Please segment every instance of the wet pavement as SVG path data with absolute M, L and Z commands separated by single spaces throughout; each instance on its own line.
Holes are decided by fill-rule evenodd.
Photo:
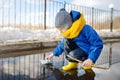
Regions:
M 61 69 L 63 65 L 66 65 L 67 63 L 67 62 L 62 54 L 60 57 L 54 57 L 53 60 L 53 64 L 47 65 L 42 65 L 40 61 L 40 60 L 44 59 L 44 56 L 51 54 L 51 52 L 43 53 L 42 54 L 40 50 L 36 50 L 20 52 L 21 55 L 19 56 L 13 55 L 17 53 L 18 52 L 15 52 L 11 54 L 4 56 L 6 55 L 0 55 L 0 80 L 120 80 L 120 71 L 119 73 L 120 67 L 120 53 L 119 55 L 120 49 L 120 43 L 115 43 L 113 44 L 108 44 L 104 45 L 104 50 L 103 48 L 102 54 L 98 60 L 99 61 L 95 64 L 98 66 L 106 67 L 110 69 L 103 69 L 95 68 L 88 70 L 84 70 L 82 69 L 80 64 L 79 63 L 79 68 L 75 70 L 68 71 L 64 71 Z M 108 64 L 109 61 L 110 63 L 110 59 L 109 55 L 110 51 L 112 55 L 111 62 L 111 64 Z M 22 54 L 26 54 L 27 55 L 22 55 Z M 103 65 L 104 63 L 105 65 L 105 66 Z
M 88 70 L 84 71 L 86 70 L 79 68 L 81 69 L 72 70 L 68 71 L 64 71 L 60 69 L 56 68 L 52 67 L 54 66 L 47 65 L 45 67 L 44 65 L 46 72 L 45 70 L 46 74 L 45 72 L 44 77 L 41 77 L 41 80 L 94 80 L 95 76 L 95 74 L 93 70 L 92 69 Z
M 119 65 L 120 67 L 120 63 L 116 63 L 116 64 L 111 65 L 110 69 L 106 70 L 98 69 L 94 68 L 93 71 L 95 72 L 96 76 L 95 75 L 95 80 L 120 80 L 120 70 L 119 72 L 120 68 Z
M 100 69 L 95 68 L 87 70 L 83 70 L 82 68 L 74 70 L 66 71 L 60 70 L 62 69 L 55 68 L 52 66 L 48 65 L 44 66 L 44 67 L 46 71 L 47 72 L 43 75 L 45 76 L 40 79 L 43 80 L 120 80 L 120 72 L 118 70 L 120 69 L 119 65 L 120 67 L 120 63 L 115 63 L 117 64 L 113 64 L 110 69 L 106 70 Z
M 66 71 L 61 70 L 62 66 L 67 64 L 68 63 L 61 60 L 58 60 L 58 58 L 55 59 L 55 63 L 54 61 L 53 64 L 46 65 L 42 65 L 39 60 L 39 63 L 36 55 L 35 57 L 33 54 L 33 57 L 31 55 L 29 58 L 30 60 L 28 64 L 27 59 L 27 57 L 16 58 L 12 60 L 12 57 L 9 62 L 8 64 L 8 61 L 3 61 L 5 62 L 0 65 L 4 65 L 0 67 L 0 80 L 120 80 L 120 71 L 119 73 L 120 66 L 119 68 L 120 64 L 120 63 L 113 64 L 110 68 L 111 69 L 105 69 L 107 70 L 95 68 L 89 70 L 85 70 L 81 68 L 80 64 L 79 63 L 79 68 L 74 70 Z M 32 58 L 33 58 L 36 60 L 32 60 Z M 15 60 L 16 62 L 13 61 Z

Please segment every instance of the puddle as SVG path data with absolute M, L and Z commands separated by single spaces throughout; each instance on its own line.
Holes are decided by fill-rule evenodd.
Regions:
M 118 73 L 114 72 L 119 69 L 120 63 L 119 65 L 112 68 L 112 65 L 109 71 L 105 70 L 103 70 L 101 71 L 100 69 L 94 70 L 96 69 L 83 71 L 80 67 L 78 70 L 74 70 L 68 71 L 66 72 L 61 70 L 61 68 L 62 66 L 67 64 L 67 62 L 62 55 L 59 57 L 54 57 L 53 60 L 53 65 L 46 65 L 46 66 L 41 64 L 40 61 L 44 59 L 44 56 L 48 55 L 52 52 L 46 53 L 41 53 L 40 50 L 31 50 L 33 51 L 18 52 L 20 54 L 19 56 L 15 55 L 17 52 L 8 55 L 1 55 L 0 58 L 0 80 L 109 80 L 107 79 L 112 80 L 110 79 L 116 80 L 120 80 L 119 76 L 116 76 L 120 74 L 120 73 L 116 72 Z M 103 53 L 99 59 L 97 63 L 97 65 L 99 64 L 108 63 L 109 61 L 109 54 L 111 49 L 110 48 L 111 44 L 107 44 L 103 46 L 105 47 L 104 48 L 102 52 Z M 116 43 L 112 44 L 112 55 L 111 64 L 113 63 L 120 62 L 120 53 L 119 55 L 120 49 L 120 43 Z M 110 76 L 109 77 L 109 78 L 106 77 Z M 23 54 L 25 55 L 22 55 Z M 84 73 L 86 74 L 83 74 Z M 113 74 L 115 75 L 112 75 Z
M 45 71 L 44 77 L 41 78 L 41 80 L 94 80 L 95 74 L 93 70 L 92 69 L 88 70 L 84 71 L 86 70 L 79 68 L 81 69 L 72 70 L 68 71 L 64 71 L 62 70 L 49 65 L 46 65 L 45 67 L 44 65 Z

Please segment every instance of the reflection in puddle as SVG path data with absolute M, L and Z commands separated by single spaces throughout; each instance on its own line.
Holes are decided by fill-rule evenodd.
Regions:
M 61 67 L 66 63 L 68 62 L 65 62 L 64 64 L 63 60 L 63 56 L 59 57 L 60 58 L 58 61 L 58 58 L 53 58 L 54 60 L 53 65 L 42 65 L 40 62 L 41 59 L 43 59 L 43 54 L 36 54 L 32 55 L 22 56 L 16 57 L 4 58 L 0 60 L 0 80 L 82 80 L 80 79 L 84 80 L 94 80 L 94 76 L 95 76 L 94 72 L 91 70 L 85 71 L 82 69 L 68 71 L 66 72 L 61 70 Z M 91 75 L 88 75 L 89 74 Z M 89 79 L 88 78 L 89 76 Z
M 67 71 L 63 71 L 57 68 L 53 68 L 53 66 L 47 65 L 45 66 L 46 72 L 44 78 L 41 79 L 48 80 L 94 80 L 95 74 L 92 69 L 87 70 L 85 71 L 82 69 L 73 70 Z
M 11 57 L 11 56 L 15 56 L 13 54 L 9 54 L 9 58 L 8 55 L 3 57 L 3 55 L 1 56 L 0 54 L 0 80 L 94 80 L 95 77 L 99 78 L 95 75 L 95 74 L 93 70 L 87 70 L 84 72 L 80 69 L 76 70 L 72 70 L 67 72 L 61 70 L 61 68 L 62 66 L 67 64 L 67 62 L 64 58 L 63 55 L 59 57 L 54 57 L 53 60 L 53 65 L 51 65 L 43 66 L 40 62 L 40 60 L 43 60 L 44 54 L 40 54 L 42 53 L 39 51 L 38 52 L 33 50 L 33 51 L 28 52 L 27 51 L 23 53 L 23 52 L 18 54 L 25 54 L 27 53 L 27 55 Z M 119 55 L 120 50 L 120 46 L 118 47 L 119 44 L 118 43 L 116 44 L 112 44 L 112 62 L 120 62 L 120 53 Z M 99 59 L 98 62 L 98 64 L 107 63 L 109 60 L 109 51 L 110 46 L 108 45 L 104 45 L 104 48 L 102 52 L 103 53 Z M 45 54 L 48 55 L 52 52 Z M 87 73 L 85 74 L 81 74 L 83 73 Z M 98 75 L 97 73 L 96 75 Z
M 43 73 L 42 69 L 43 70 L 40 66 L 41 66 L 40 61 L 40 59 L 42 59 L 43 54 L 36 54 L 34 55 L 22 56 L 18 57 L 14 57 L 2 59 L 0 61 L 0 66 L 1 64 L 0 68 L 1 72 L 0 73 L 0 80 L 15 80 L 13 79 L 18 80 L 24 80 L 24 79 L 26 80 L 38 78 L 36 77 L 38 76 L 42 73 Z

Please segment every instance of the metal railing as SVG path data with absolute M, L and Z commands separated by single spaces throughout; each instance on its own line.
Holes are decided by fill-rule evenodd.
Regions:
M 61 8 L 65 7 L 68 12 L 70 12 L 70 10 L 77 10 L 84 14 L 84 15 L 86 19 L 88 24 L 92 25 L 96 30 L 100 30 L 102 31 L 106 30 L 113 31 L 120 31 L 120 25 L 119 27 L 120 19 L 120 12 L 119 10 L 111 9 L 111 11 L 97 9 L 93 7 L 88 7 L 72 4 L 67 3 L 63 2 L 64 3 L 51 0 L 1 0 L 0 3 L 1 4 L 0 7 L 0 27 L 9 27 L 20 28 L 39 29 L 43 29 L 54 28 L 54 19 L 56 14 Z

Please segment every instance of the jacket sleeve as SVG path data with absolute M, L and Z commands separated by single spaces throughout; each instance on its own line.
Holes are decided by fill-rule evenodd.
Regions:
M 53 51 L 54 56 L 58 56 L 61 55 L 64 49 L 63 38 L 61 41 Z
M 88 53 L 88 58 L 89 58 L 95 63 L 99 56 L 102 50 L 103 46 L 103 41 L 102 40 L 95 30 L 90 26 L 88 26 L 85 30 L 85 35 L 87 39 L 91 46 Z

